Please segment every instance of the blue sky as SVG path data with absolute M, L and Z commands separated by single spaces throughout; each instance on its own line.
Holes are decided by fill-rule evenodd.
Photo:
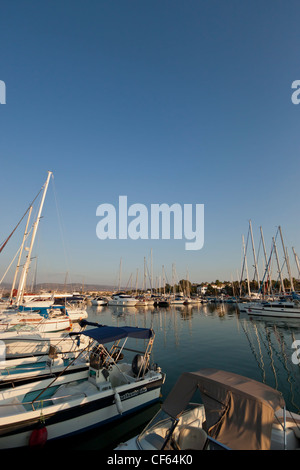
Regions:
M 246 238 L 251 218 L 257 250 L 259 242 L 259 225 L 263 228 L 268 251 L 278 225 L 281 225 L 295 276 L 296 270 L 292 257 L 292 245 L 300 255 L 299 230 L 299 145 L 300 106 L 291 103 L 292 81 L 300 79 L 299 56 L 300 32 L 298 22 L 300 7 L 299 1 L 213 0 L 208 1 L 146 0 L 85 1 L 72 0 L 36 1 L 2 0 L 1 5 L 0 28 L 0 79 L 6 83 L 6 105 L 0 105 L 1 211 L 0 242 L 10 233 L 46 179 L 48 169 L 55 175 L 49 187 L 34 251 L 38 258 L 38 279 L 52 282 L 63 282 L 66 271 L 73 282 L 116 283 L 121 256 L 123 285 L 127 283 L 131 273 L 135 279 L 137 268 L 142 277 L 144 257 L 149 261 L 152 248 L 154 277 L 161 276 L 163 264 L 170 281 L 174 262 L 179 280 L 186 276 L 187 269 L 191 282 L 236 278 L 241 267 L 242 233 Z M 96 208 L 103 203 L 117 204 L 119 195 L 127 195 L 129 204 L 141 203 L 149 207 L 153 203 L 205 204 L 205 246 L 200 251 L 185 251 L 184 240 L 99 240 L 96 236 Z M 1 254 L 0 275 L 4 272 L 22 241 L 21 229 L 11 240 Z

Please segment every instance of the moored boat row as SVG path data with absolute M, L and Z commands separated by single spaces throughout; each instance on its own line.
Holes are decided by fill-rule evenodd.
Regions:
M 83 340 L 78 352 L 61 353 L 58 347 L 51 347 L 48 355 L 31 358 L 5 360 L 0 371 L 0 449 L 29 446 L 39 434 L 41 415 L 44 429 L 43 434 L 49 441 L 75 434 L 100 426 L 129 414 L 159 399 L 161 387 L 165 378 L 159 367 L 151 362 L 151 353 L 155 336 L 153 330 L 145 328 L 125 327 L 110 327 L 88 322 L 81 324 L 87 328 L 73 334 Z M 140 351 L 128 362 L 123 361 L 126 349 L 125 345 L 129 339 L 146 341 L 147 345 L 144 351 Z

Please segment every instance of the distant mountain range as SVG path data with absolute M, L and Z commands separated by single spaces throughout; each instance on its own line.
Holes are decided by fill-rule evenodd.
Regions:
M 115 287 L 110 285 L 86 284 L 82 285 L 81 283 L 71 283 L 67 284 L 49 283 L 40 283 L 35 286 L 34 291 L 39 293 L 41 290 L 54 292 L 82 292 L 82 289 L 84 292 L 91 291 L 111 291 L 115 290 Z M 11 283 L 2 283 L 0 287 L 0 291 L 9 290 L 11 289 Z

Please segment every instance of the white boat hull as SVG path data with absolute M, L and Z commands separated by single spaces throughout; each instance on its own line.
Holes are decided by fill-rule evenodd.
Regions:
M 69 307 L 68 311 L 68 315 L 72 323 L 74 320 L 74 322 L 79 321 L 83 319 L 88 318 L 88 314 L 86 310 L 78 308 L 79 309 L 73 308 L 75 309 L 70 309 Z
M 132 306 L 132 307 L 136 306 L 137 301 L 134 299 L 135 300 L 120 299 L 116 299 L 114 300 L 110 300 L 108 303 L 108 305 L 113 306 L 121 306 L 128 307 Z
M 5 400 L 8 396 L 12 402 L 15 396 L 15 402 L 6 410 L 2 400 L 0 407 L 0 449 L 7 449 L 28 446 L 31 434 L 38 425 L 42 413 L 47 431 L 47 440 L 52 440 L 68 436 L 100 426 L 129 414 L 159 399 L 162 380 L 162 375 L 156 373 L 149 379 L 144 379 L 140 381 L 119 386 L 117 388 L 101 392 L 96 387 L 93 393 L 83 393 L 75 395 L 69 401 L 62 398 L 57 401 L 53 400 L 55 404 L 31 411 L 26 411 L 22 404 L 18 404 L 16 398 L 20 392 L 16 389 L 12 389 L 8 392 L 0 393 L 0 398 Z M 88 371 L 69 375 L 68 381 L 63 377 L 59 377 L 56 381 L 56 385 L 78 380 L 88 377 Z M 42 381 L 43 385 L 39 382 L 28 387 L 28 391 L 39 390 L 51 383 L 51 379 Z M 120 401 L 115 396 L 117 390 Z M 26 387 L 22 387 L 23 393 L 26 391 Z
M 4 362 L 0 371 L 0 389 L 5 389 L 12 386 L 20 386 L 27 383 L 37 381 L 47 377 L 53 377 L 56 375 L 65 373 L 81 371 L 81 370 L 88 369 L 88 360 L 81 359 L 74 360 L 74 353 L 65 353 L 64 358 L 60 357 L 53 359 L 46 355 L 38 356 L 31 358 L 10 359 Z M 66 366 L 70 364 L 68 368 Z
M 245 312 L 251 315 L 270 316 L 274 317 L 293 318 L 300 318 L 300 309 L 295 307 L 273 306 L 267 306 L 255 305 L 255 303 L 247 304 L 248 303 L 242 304 L 238 304 L 238 307 L 241 312 Z
M 35 355 L 48 354 L 50 345 L 58 347 L 60 352 L 78 352 L 88 344 L 88 340 L 85 336 L 81 335 L 80 340 L 80 344 L 77 343 L 76 337 L 71 337 L 66 334 L 56 333 L 51 333 L 43 335 L 41 334 L 21 334 L 19 335 L 15 332 L 5 332 L 0 335 L 0 340 L 5 343 L 5 357 L 10 358 L 23 357 Z
M 102 300 L 96 299 L 92 299 L 91 301 L 92 305 L 97 306 L 103 306 L 107 305 L 108 301 L 107 303 L 107 300 L 101 299 Z
M 52 315 L 48 318 L 45 317 L 37 313 L 30 311 L 22 313 L 12 311 L 11 313 L 7 313 L 0 316 L 0 333 L 14 327 L 21 327 L 26 325 L 34 328 L 40 333 L 52 332 L 56 332 L 71 329 L 71 324 L 70 317 L 66 315 Z

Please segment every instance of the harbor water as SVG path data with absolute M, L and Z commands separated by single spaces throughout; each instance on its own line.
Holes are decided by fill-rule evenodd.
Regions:
M 103 307 L 88 306 L 88 320 L 111 326 L 132 326 L 152 328 L 156 332 L 152 356 L 152 360 L 160 366 L 166 375 L 165 383 L 162 388 L 162 402 L 170 391 L 182 372 L 195 371 L 207 367 L 226 370 L 260 381 L 280 391 L 286 402 L 287 410 L 300 413 L 300 367 L 295 358 L 294 341 L 300 340 L 300 321 L 267 317 L 251 317 L 247 314 L 241 314 L 233 303 L 209 303 L 189 306 L 172 306 L 168 308 L 160 308 L 152 306 L 123 308 L 107 306 Z M 79 449 L 100 450 L 112 450 L 120 443 L 137 434 L 152 417 L 159 408 L 160 404 L 155 404 L 142 411 L 101 428 L 71 438 L 71 446 Z M 45 446 L 68 447 L 68 438 L 59 442 L 46 444 Z

